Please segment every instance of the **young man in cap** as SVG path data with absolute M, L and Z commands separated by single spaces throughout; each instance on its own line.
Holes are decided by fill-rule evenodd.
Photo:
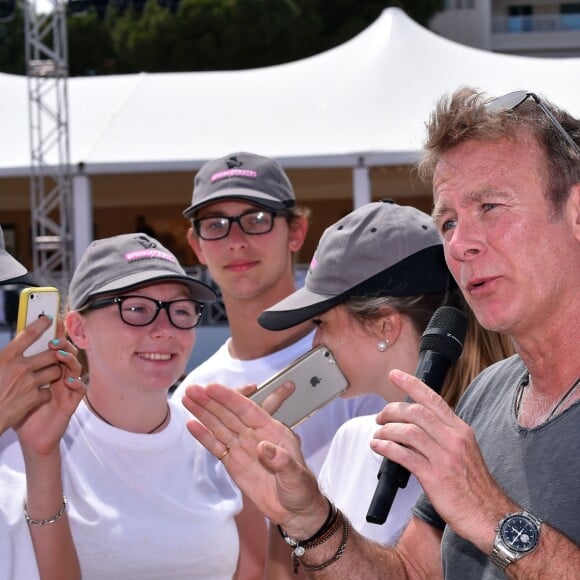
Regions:
M 272 332 L 259 325 L 257 319 L 261 313 L 296 290 L 292 256 L 301 249 L 308 229 L 306 212 L 297 207 L 292 185 L 280 165 L 270 158 L 246 152 L 238 152 L 206 163 L 195 176 L 192 204 L 183 212 L 185 216 L 192 219 L 192 226 L 188 232 L 188 241 L 200 262 L 208 267 L 210 274 L 221 290 L 232 335 L 216 353 L 189 374 L 172 396 L 181 399 L 187 385 L 217 382 L 234 388 L 251 383 L 259 384 L 288 365 L 311 348 L 314 328 L 310 321 L 283 331 Z M 348 400 L 336 399 L 294 430 L 300 435 L 306 460 L 310 468 L 317 473 L 324 459 L 332 437 L 341 424 L 352 417 L 378 412 L 385 403 L 378 397 L 367 396 Z M 253 540 L 262 559 L 266 553 L 265 526 L 262 535 L 256 531 L 240 541 Z

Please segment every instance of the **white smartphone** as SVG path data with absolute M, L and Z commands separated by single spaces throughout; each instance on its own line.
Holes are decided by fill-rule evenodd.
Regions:
M 23 352 L 24 356 L 31 356 L 48 349 L 48 342 L 56 337 L 56 326 L 59 313 L 60 303 L 60 294 L 58 289 L 54 287 L 33 287 L 23 289 L 20 294 L 17 324 L 17 332 L 22 330 L 37 319 L 43 314 L 52 316 L 52 325 L 44 332 L 42 336 L 38 339 Z
M 344 392 L 348 386 L 348 382 L 335 360 L 330 350 L 325 345 L 319 345 L 306 353 L 287 367 L 264 382 L 250 398 L 258 404 L 262 403 L 266 397 L 287 381 L 292 381 L 296 387 L 295 391 L 282 404 L 272 416 L 291 428 L 295 427 L 303 421 L 317 412 L 325 405 Z

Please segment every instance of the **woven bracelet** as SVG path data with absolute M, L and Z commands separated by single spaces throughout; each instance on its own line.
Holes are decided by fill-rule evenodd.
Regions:
M 342 536 L 341 543 L 338 548 L 334 555 L 327 561 L 317 565 L 309 565 L 301 563 L 306 571 L 315 571 L 322 570 L 336 561 L 341 558 L 344 553 L 346 549 L 349 531 L 348 521 L 344 517 L 341 512 L 338 518 L 342 524 L 342 529 L 343 531 Z M 295 572 L 298 570 L 295 568 Z
M 50 518 L 37 520 L 30 518 L 28 513 L 26 503 L 24 506 L 24 513 L 26 521 L 28 525 L 41 526 L 52 524 L 61 519 L 65 512 L 66 508 L 67 500 L 63 494 L 63 502 L 60 509 L 55 515 Z

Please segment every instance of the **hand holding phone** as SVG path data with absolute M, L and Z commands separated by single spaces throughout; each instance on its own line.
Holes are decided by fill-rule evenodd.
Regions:
M 348 386 L 348 382 L 335 360 L 330 350 L 325 345 L 319 345 L 306 353 L 281 371 L 259 386 L 257 391 L 249 398 L 260 406 L 268 396 L 285 382 L 292 381 L 296 387 L 295 391 L 288 397 L 272 415 L 276 419 L 291 428 L 295 427 L 345 391 Z
M 17 332 L 22 330 L 36 320 L 42 315 L 46 315 L 52 317 L 52 322 L 49 328 L 30 346 L 22 353 L 27 357 L 44 351 L 48 349 L 48 342 L 56 337 L 56 328 L 60 304 L 60 294 L 58 289 L 54 287 L 32 287 L 23 289 L 20 295 L 17 324 Z

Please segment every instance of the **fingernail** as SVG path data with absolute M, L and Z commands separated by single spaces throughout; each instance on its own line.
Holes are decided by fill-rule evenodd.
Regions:
M 68 355 L 67 351 L 61 350 L 57 351 L 62 355 L 64 355 L 62 356 Z
M 56 338 L 54 339 L 52 339 L 51 342 L 53 345 L 58 345 L 60 342 L 60 340 Z
M 53 321 L 53 316 L 49 314 L 44 314 L 50 319 L 48 320 Z
M 69 377 L 66 379 L 68 383 L 71 383 L 75 381 L 76 380 L 72 377 Z
M 268 442 L 265 442 L 263 448 L 265 456 L 269 459 L 273 459 L 275 457 L 276 451 L 275 446 Z

